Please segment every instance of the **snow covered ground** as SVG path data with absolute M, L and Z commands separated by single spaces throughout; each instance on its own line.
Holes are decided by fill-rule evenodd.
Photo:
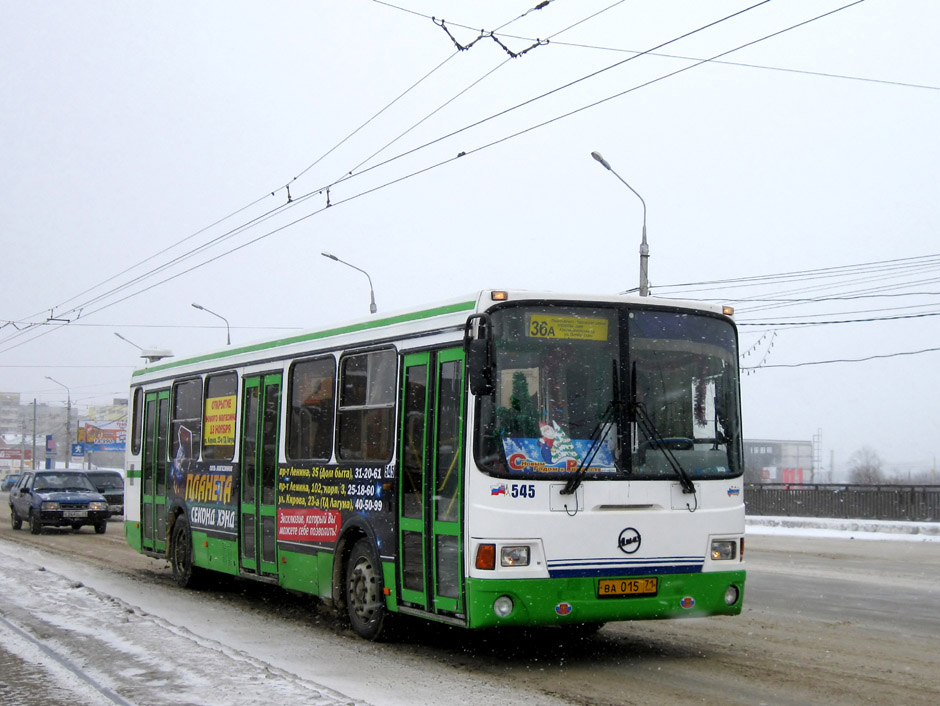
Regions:
M 543 695 L 508 692 L 452 668 L 381 651 L 381 647 L 355 638 L 283 623 L 271 626 L 261 616 L 244 614 L 234 621 L 204 593 L 155 591 L 152 586 L 14 543 L 0 542 L 0 703 L 21 706 L 66 703 L 82 706 L 113 704 L 250 706 L 254 704 L 299 703 L 332 706 L 359 704 L 452 706 L 490 702 L 510 705 L 549 706 L 562 702 Z M 940 524 L 766 517 L 748 517 L 748 534 L 927 542 L 940 542 Z

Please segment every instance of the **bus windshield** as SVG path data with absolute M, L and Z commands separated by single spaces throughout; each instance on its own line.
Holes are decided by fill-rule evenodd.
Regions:
M 616 305 L 587 307 L 554 305 L 550 306 L 509 306 L 492 312 L 494 348 L 493 394 L 480 397 L 476 428 L 476 456 L 478 465 L 493 476 L 567 478 L 577 471 L 589 479 L 677 479 L 676 463 L 692 480 L 736 476 L 742 472 L 737 369 L 737 345 L 734 327 L 727 319 L 689 311 L 642 309 Z

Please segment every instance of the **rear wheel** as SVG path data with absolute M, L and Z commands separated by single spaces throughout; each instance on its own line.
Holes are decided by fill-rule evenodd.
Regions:
M 390 629 L 393 618 L 386 609 L 381 566 L 371 540 L 361 538 L 354 546 L 347 565 L 345 598 L 348 616 L 353 630 L 362 637 L 371 640 L 379 641 L 390 638 Z
M 175 582 L 182 588 L 192 588 L 196 587 L 201 577 L 201 570 L 193 566 L 193 557 L 192 534 L 188 521 L 184 516 L 180 516 L 173 524 L 170 552 L 170 561 Z
M 15 510 L 11 504 L 11 524 L 13 530 L 20 530 L 22 526 L 22 520 L 17 514 Z
M 42 525 L 41 520 L 37 512 L 30 511 L 29 520 L 30 532 L 35 535 L 41 534 Z

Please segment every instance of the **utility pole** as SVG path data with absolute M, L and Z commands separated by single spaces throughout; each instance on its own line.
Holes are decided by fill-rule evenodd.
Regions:
M 37 417 L 37 402 L 35 397 L 33 403 L 33 419 L 32 442 L 32 462 L 31 466 L 32 470 L 36 470 L 36 439 Z

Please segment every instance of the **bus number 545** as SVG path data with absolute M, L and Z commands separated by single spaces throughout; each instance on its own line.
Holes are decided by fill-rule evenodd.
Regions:
M 511 497 L 516 498 L 526 498 L 535 499 L 535 490 L 536 486 L 533 484 L 512 484 L 510 492 Z

